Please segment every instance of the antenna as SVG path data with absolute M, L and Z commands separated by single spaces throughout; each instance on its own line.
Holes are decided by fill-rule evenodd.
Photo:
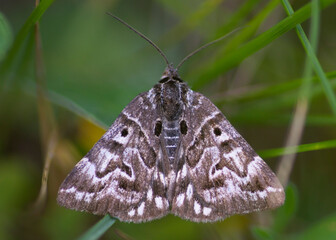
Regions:
M 197 53 L 207 47 L 222 40 L 226 38 L 237 31 L 245 27 L 240 27 L 236 29 L 235 29 L 232 31 L 221 37 L 206 44 L 198 48 L 185 57 L 181 62 L 177 65 L 176 70 L 178 70 L 184 62 Z
M 109 12 L 105 13 L 109 15 L 112 17 L 117 20 L 121 23 L 123 24 L 138 35 L 144 39 L 156 49 L 161 55 L 164 59 L 168 67 L 170 65 L 168 60 L 167 58 L 161 49 L 153 42 L 147 37 L 143 34 L 128 24 L 118 17 Z

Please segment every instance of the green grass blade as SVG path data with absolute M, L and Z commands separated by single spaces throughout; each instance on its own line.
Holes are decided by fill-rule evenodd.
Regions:
M 103 218 L 96 224 L 91 228 L 83 235 L 79 238 L 77 239 L 80 240 L 93 240 L 98 239 L 115 223 L 117 219 L 110 216 L 111 215 L 107 215 Z
M 190 83 L 194 89 L 198 89 L 213 80 L 221 74 L 236 66 L 237 65 L 246 58 L 269 44 L 279 37 L 293 28 L 298 24 L 308 19 L 311 15 L 311 3 L 308 3 L 303 7 L 290 16 L 281 21 L 277 24 L 239 48 L 232 52 L 228 53 L 224 56 L 217 56 L 216 60 L 212 61 L 208 61 L 208 63 L 204 64 L 198 68 L 195 68 L 195 71 L 192 71 L 191 75 L 186 77 L 186 79 L 196 79 Z M 320 0 L 320 8 L 323 9 L 336 2 L 336 0 Z
M 284 154 L 289 154 L 306 152 L 311 151 L 321 150 L 325 149 L 336 148 L 336 139 L 332 139 L 334 140 L 329 140 L 325 141 L 312 143 L 299 145 L 297 146 L 293 146 L 286 148 L 278 148 L 266 150 L 258 151 L 261 157 L 266 158 L 281 156 Z
M 308 115 L 306 122 L 306 125 L 313 126 L 330 126 L 335 127 L 336 125 L 336 118 L 332 115 L 326 115 L 328 116 L 322 115 Z
M 267 96 L 262 99 L 258 99 L 242 102 L 244 103 L 239 103 L 235 105 L 232 103 L 230 107 L 232 108 L 239 109 L 235 116 L 230 119 L 233 120 L 242 119 L 249 120 L 254 120 L 251 118 L 257 118 L 263 122 L 267 122 L 272 119 L 274 120 L 274 113 L 276 116 L 279 110 L 284 108 L 293 106 L 297 100 L 297 91 L 288 91 L 281 95 Z M 312 88 L 309 96 L 310 100 L 323 96 L 324 94 L 323 87 L 319 84 L 315 84 Z M 336 79 L 331 80 L 331 86 L 336 90 Z M 217 106 L 221 108 L 223 104 L 217 104 Z
M 44 0 L 40 2 L 40 3 L 33 11 L 24 24 L 16 36 L 12 45 L 7 54 L 7 55 L 2 63 L 2 65 L 0 68 L 0 73 L 1 79 L 7 81 L 8 74 L 11 70 L 12 65 L 15 57 L 16 57 L 19 50 L 23 42 L 26 38 L 29 32 L 36 22 L 39 21 L 42 16 L 45 12 L 50 6 L 53 2 L 55 0 Z
M 0 11 L 0 60 L 4 57 L 12 41 L 13 36 L 12 35 L 12 31 L 10 27 L 9 23 L 3 14 Z
M 79 105 L 70 99 L 56 92 L 52 91 L 48 91 L 48 97 L 50 101 L 57 105 L 58 105 L 79 116 L 94 124 L 95 125 L 107 130 L 109 126 L 100 119 L 97 118 L 93 113 L 89 112 Z M 31 93 L 34 94 L 34 92 Z
M 297 33 L 308 56 L 315 71 L 317 75 L 321 81 L 323 87 L 331 108 L 334 114 L 335 116 L 336 114 L 336 97 L 333 92 L 333 90 L 316 56 L 314 52 L 314 50 L 309 41 L 302 27 L 298 24 L 296 27 Z M 287 12 L 290 16 L 293 16 L 294 12 L 290 4 L 287 0 L 282 0 L 284 6 Z
M 227 44 L 225 45 L 223 50 L 217 55 L 220 55 L 225 56 L 227 52 L 228 52 L 232 51 L 236 49 L 245 41 L 255 34 L 259 27 L 271 13 L 278 5 L 281 2 L 278 0 L 273 0 L 268 2 L 268 3 L 252 20 L 247 23 L 248 27 L 247 27 L 243 29 L 237 34 L 229 40 Z
M 243 22 L 244 18 L 246 18 L 257 4 L 261 1 L 259 0 L 250 0 L 244 2 L 237 11 L 233 13 L 233 14 L 227 22 L 221 26 L 217 28 L 215 35 L 210 39 L 215 39 L 219 38 L 223 36 L 231 31 Z
M 262 115 L 263 111 L 255 113 L 263 116 L 262 117 L 258 116 L 253 117 L 251 114 L 236 115 L 230 116 L 230 120 L 233 122 L 242 124 L 247 125 L 258 125 L 281 126 L 287 126 L 293 118 L 293 114 L 280 114 L 278 110 L 264 115 Z M 306 126 L 323 127 L 336 127 L 336 118 L 332 115 L 308 115 L 306 121 Z
M 318 40 L 320 24 L 320 17 L 319 0 L 312 0 L 312 14 L 310 28 L 310 40 L 313 51 L 314 49 L 314 54 L 316 54 L 316 50 L 318 46 Z M 309 93 L 310 93 L 312 81 L 312 76 L 313 70 L 309 60 L 306 56 L 305 63 L 304 73 L 303 76 L 304 76 L 302 84 L 299 95 L 300 99 L 304 99 L 308 98 Z
M 236 103 L 244 103 L 266 98 L 273 97 L 276 95 L 285 94 L 292 90 L 298 91 L 296 90 L 301 86 L 304 79 L 302 78 L 300 79 L 296 79 L 287 81 L 282 83 L 274 84 L 261 88 L 239 95 L 228 96 L 215 100 L 216 104 L 221 105 L 219 104 Z M 327 77 L 330 79 L 336 78 L 336 71 L 334 71 L 326 73 Z M 312 83 L 316 83 L 319 81 L 317 77 L 312 77 L 314 78 L 311 78 Z
M 95 116 L 95 115 L 79 105 L 77 103 L 70 99 L 65 96 L 61 95 L 61 94 L 51 90 L 48 90 L 47 95 L 49 101 L 57 106 L 61 107 L 78 116 L 103 129 L 107 130 L 109 126 L 100 119 Z M 28 96 L 32 96 L 36 98 L 36 87 L 37 87 L 35 83 L 31 83 L 31 84 L 26 85 L 24 89 L 23 88 L 24 93 L 28 95 Z

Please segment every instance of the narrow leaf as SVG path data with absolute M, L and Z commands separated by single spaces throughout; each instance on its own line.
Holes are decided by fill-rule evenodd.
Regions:
M 12 31 L 10 27 L 9 23 L 3 14 L 0 11 L 0 60 L 4 57 L 12 41 L 13 36 L 12 35 Z
M 96 224 L 91 228 L 83 235 L 77 240 L 92 240 L 99 239 L 115 222 L 117 220 L 109 215 L 107 215 L 103 218 Z
M 305 144 L 300 145 L 296 146 L 292 146 L 287 148 L 280 148 L 265 150 L 257 152 L 264 158 L 267 158 L 280 156 L 284 154 L 289 154 L 305 152 L 319 150 L 325 149 L 336 148 L 336 138 L 332 140 L 324 141 L 320 142 Z
M 0 68 L 0 74 L 2 80 L 7 80 L 7 75 L 11 70 L 11 69 L 14 59 L 18 52 L 23 42 L 26 38 L 29 32 L 36 22 L 40 20 L 40 19 L 44 13 L 49 7 L 53 2 L 55 0 L 43 0 L 45 1 L 41 1 L 39 5 L 35 8 L 22 27 L 16 36 L 12 45 L 8 52 L 6 57 L 3 62 L 1 67 Z

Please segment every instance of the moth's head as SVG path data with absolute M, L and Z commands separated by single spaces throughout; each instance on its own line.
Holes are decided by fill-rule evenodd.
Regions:
M 161 83 L 165 83 L 169 81 L 172 81 L 183 82 L 179 76 L 177 71 L 178 70 L 174 68 L 172 64 L 169 64 L 166 68 L 159 82 Z

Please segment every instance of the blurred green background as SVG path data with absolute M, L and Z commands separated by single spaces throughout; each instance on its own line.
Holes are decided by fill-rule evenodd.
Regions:
M 137 224 L 116 222 L 104 235 L 103 239 L 336 239 L 336 142 L 336 106 L 332 104 L 336 82 L 336 5 L 334 0 L 308 1 L 299 0 L 292 3 L 295 11 L 293 17 L 288 16 L 281 1 L 243 0 L 122 0 L 42 1 L 39 9 L 34 11 L 35 1 L 1 0 L 0 5 L 0 179 L 0 239 L 74 239 L 81 235 L 102 218 L 101 217 L 60 208 L 56 202 L 58 187 L 75 164 L 92 146 L 100 138 L 107 126 L 111 125 L 120 112 L 136 95 L 151 88 L 159 79 L 165 67 L 163 59 L 149 44 L 105 13 L 109 11 L 120 17 L 153 40 L 166 54 L 171 62 L 176 64 L 194 49 L 239 27 L 243 27 L 226 39 L 204 50 L 191 58 L 180 70 L 180 75 L 193 89 L 203 93 L 215 103 L 244 137 L 275 171 L 282 162 L 282 149 L 286 144 L 297 107 L 298 98 L 309 104 L 307 114 L 303 114 L 302 138 L 296 144 L 308 144 L 299 149 L 292 169 L 288 168 L 286 173 L 290 175 L 285 205 L 277 210 L 234 217 L 212 224 L 200 224 L 184 221 L 172 215 L 149 223 Z M 318 40 L 317 57 L 328 79 L 328 86 L 323 86 L 307 62 L 307 55 L 294 27 L 300 23 L 307 34 Z M 41 13 L 40 30 L 41 48 L 36 51 L 37 43 L 33 25 Z M 44 184 L 48 189 L 39 196 L 43 170 L 46 165 Z M 313 16 L 310 10 L 311 3 L 313 7 Z

